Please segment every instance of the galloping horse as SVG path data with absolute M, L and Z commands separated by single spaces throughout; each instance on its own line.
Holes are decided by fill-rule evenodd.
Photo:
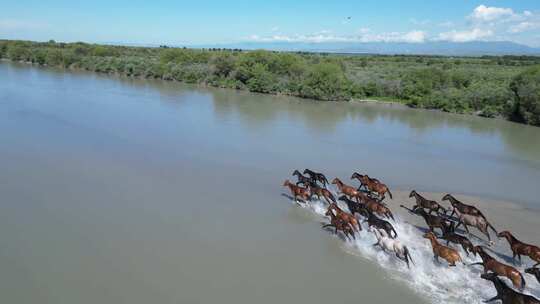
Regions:
M 358 187 L 359 190 L 362 186 L 366 187 L 368 191 L 376 193 L 380 199 L 380 201 L 384 200 L 385 196 L 385 193 L 388 193 L 391 199 L 393 198 L 391 193 L 388 187 L 384 184 L 375 179 L 371 179 L 368 175 L 362 175 L 356 172 L 354 172 L 351 177 L 351 180 L 355 178 L 359 180 L 361 184 L 359 188 Z
M 324 174 L 313 171 L 309 169 L 305 169 L 303 172 L 303 174 L 307 174 L 310 176 L 311 180 L 315 182 L 318 181 L 322 183 L 323 187 L 327 188 L 326 187 L 326 186 L 328 183 L 328 181 Z
M 506 285 L 506 283 L 499 278 L 497 276 L 495 273 L 481 273 L 481 278 L 491 281 L 496 289 L 498 295 L 488 300 L 483 301 L 486 303 L 492 302 L 500 299 L 502 304 L 540 304 L 540 300 L 530 295 L 523 294 L 513 290 L 513 289 Z
M 329 224 L 324 224 L 321 228 L 332 227 L 336 228 L 334 233 L 337 234 L 338 230 L 343 232 L 346 238 L 349 239 L 349 235 L 354 239 L 355 239 L 354 232 L 353 228 L 350 225 L 350 224 L 337 217 L 332 211 L 333 210 L 328 210 L 326 213 L 327 216 L 330 216 L 331 219 Z
M 478 253 L 482 260 L 482 262 L 474 263 L 468 266 L 478 265 L 482 265 L 484 268 L 484 273 L 491 271 L 497 274 L 497 275 L 504 276 L 511 280 L 514 286 L 514 287 L 522 289 L 525 287 L 525 280 L 522 274 L 515 268 L 511 266 L 503 264 L 495 259 L 485 252 L 482 246 L 476 246 L 473 248 L 473 252 Z
M 378 241 L 373 246 L 379 246 L 385 251 L 389 251 L 394 253 L 398 259 L 403 259 L 406 263 L 408 268 L 410 268 L 409 259 L 414 265 L 414 262 L 411 257 L 409 249 L 398 240 L 396 239 L 390 238 L 384 230 L 372 229 L 370 227 Z
M 361 231 L 362 229 L 359 222 L 358 221 L 355 216 L 342 210 L 336 203 L 330 203 L 330 204 L 327 210 L 327 213 L 332 211 L 333 209 L 336 213 L 336 216 L 342 220 L 348 223 L 353 228 L 357 231 Z
M 524 243 L 520 241 L 516 238 L 508 231 L 502 231 L 496 236 L 506 238 L 510 246 L 513 253 L 514 260 L 517 254 L 518 258 L 521 263 L 521 255 L 525 255 L 530 257 L 536 264 L 532 266 L 534 267 L 540 264 L 540 248 L 537 246 Z
M 332 180 L 332 184 L 335 184 L 340 192 L 346 195 L 351 199 L 355 198 L 358 203 L 364 195 L 354 187 L 344 184 L 339 178 L 335 178 Z
M 446 210 L 439 204 L 435 201 L 426 199 L 414 190 L 412 190 L 409 195 L 409 198 L 414 197 L 416 201 L 416 205 L 411 208 L 414 210 L 418 208 L 421 208 L 428 209 L 430 215 L 433 212 L 439 213 L 439 210 L 442 210 L 441 214 L 446 214 Z
M 296 202 L 298 203 L 298 197 L 300 197 L 302 202 L 307 203 L 311 195 L 308 189 L 306 188 L 300 187 L 293 184 L 288 180 L 285 180 L 283 186 L 288 186 Z

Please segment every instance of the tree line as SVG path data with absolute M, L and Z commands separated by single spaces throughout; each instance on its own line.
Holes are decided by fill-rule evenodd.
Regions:
M 540 125 L 540 57 L 530 56 L 498 56 L 462 57 L 395 55 L 355 55 L 297 52 L 280 52 L 259 50 L 245 51 L 238 49 L 193 49 L 164 46 L 156 47 L 134 47 L 90 44 L 81 42 L 69 43 L 0 40 L 0 58 L 33 63 L 41 65 L 84 70 L 135 77 L 177 81 L 270 94 L 283 94 L 319 100 L 340 101 L 369 99 L 397 101 L 413 107 L 435 109 L 456 113 L 474 114 L 489 117 L 503 117 L 511 120 L 534 125 Z

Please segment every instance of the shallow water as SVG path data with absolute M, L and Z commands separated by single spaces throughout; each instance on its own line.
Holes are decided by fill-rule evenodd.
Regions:
M 376 253 L 354 251 L 320 228 L 320 216 L 290 204 L 281 185 L 294 168 L 315 168 L 346 180 L 354 169 L 381 178 L 394 189 L 463 193 L 513 202 L 532 209 L 540 209 L 537 184 L 540 179 L 540 129 L 502 121 L 387 106 L 325 103 L 223 90 L 198 88 L 179 84 L 105 77 L 87 73 L 73 73 L 2 63 L 0 67 L 0 236 L 0 269 L 0 295 L 9 303 L 210 303 L 325 303 L 390 302 L 399 299 L 401 303 L 432 302 L 443 298 L 429 296 L 405 281 L 402 272 L 388 272 Z M 508 219 L 504 226 L 518 225 L 518 219 Z

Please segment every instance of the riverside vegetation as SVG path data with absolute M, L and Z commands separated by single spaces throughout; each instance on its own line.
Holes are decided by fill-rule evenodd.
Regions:
M 89 44 L 80 42 L 68 43 L 0 40 L 0 58 L 57 67 L 80 69 L 102 73 L 123 75 L 127 76 L 177 81 L 270 94 L 282 94 L 314 99 L 341 101 L 368 99 L 396 101 L 412 107 L 435 109 L 456 113 L 475 114 L 487 117 L 498 117 L 533 125 L 540 126 L 540 57 L 528 56 L 503 56 L 457 57 L 400 55 L 354 55 L 294 52 L 244 51 L 237 49 L 196 49 L 161 47 L 133 47 Z

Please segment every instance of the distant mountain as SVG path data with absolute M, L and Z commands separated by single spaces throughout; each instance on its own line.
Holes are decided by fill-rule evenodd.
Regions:
M 479 41 L 456 43 L 458 42 L 435 41 L 418 43 L 381 42 L 354 43 L 350 42 L 316 43 L 284 42 L 247 42 L 232 44 L 210 45 L 201 46 L 199 47 L 236 48 L 251 50 L 258 49 L 276 50 L 283 51 L 301 51 L 320 52 L 370 54 L 407 54 L 430 55 L 464 56 L 495 55 L 540 55 L 540 48 L 534 48 L 524 45 L 512 42 L 485 42 Z

